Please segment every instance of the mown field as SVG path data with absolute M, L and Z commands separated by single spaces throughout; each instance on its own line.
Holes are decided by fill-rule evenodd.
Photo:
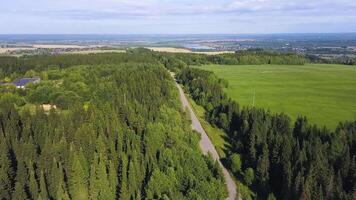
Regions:
M 293 120 L 299 115 L 306 115 L 310 121 L 319 125 L 325 125 L 329 128 L 335 128 L 339 121 L 352 120 L 356 120 L 356 66 L 334 65 L 326 65 L 308 64 L 303 66 L 271 65 L 239 65 L 235 66 L 215 65 L 208 65 L 198 67 L 215 72 L 218 77 L 228 80 L 229 84 L 227 91 L 228 95 L 237 101 L 241 106 L 252 106 L 254 98 L 254 106 L 270 109 L 272 112 L 283 112 L 288 114 Z

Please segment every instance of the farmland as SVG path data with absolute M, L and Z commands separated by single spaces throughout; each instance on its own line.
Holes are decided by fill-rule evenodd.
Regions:
M 159 52 L 176 53 L 194 53 L 199 54 L 212 55 L 216 55 L 230 53 L 234 53 L 234 51 L 193 51 L 189 49 L 182 48 L 168 47 L 145 47 L 153 51 Z
M 209 65 L 198 67 L 215 72 L 218 77 L 228 80 L 229 86 L 226 90 L 229 96 L 235 100 L 242 106 L 253 106 L 266 108 L 273 112 L 282 112 L 286 113 L 294 120 L 300 115 L 307 116 L 310 121 L 319 125 L 325 125 L 329 128 L 335 128 L 339 121 L 352 120 L 356 119 L 356 66 L 334 65 L 326 65 L 309 64 L 300 66 L 288 65 L 242 65 L 236 66 L 214 65 Z

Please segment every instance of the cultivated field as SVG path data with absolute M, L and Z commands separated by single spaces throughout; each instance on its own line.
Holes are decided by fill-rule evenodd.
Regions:
M 14 51 L 25 50 L 35 50 L 35 48 L 29 47 L 19 47 L 17 48 L 0 48 L 0 54 L 2 54 Z
M 33 51 L 40 49 L 49 49 L 47 50 L 59 49 L 63 52 L 60 53 L 77 54 L 82 54 L 103 53 L 122 53 L 126 52 L 126 50 L 116 49 L 108 50 L 110 49 L 97 49 L 98 47 L 102 47 L 102 45 L 75 45 L 55 44 L 37 44 L 35 45 L 28 45 L 28 47 L 18 47 L 4 48 L 0 47 L 0 54 L 10 53 L 14 53 L 16 51 L 32 50 Z
M 188 49 L 181 48 L 167 47 L 145 47 L 150 50 L 160 52 L 177 53 L 194 53 L 201 54 L 212 55 L 216 55 L 226 53 L 235 53 L 232 51 L 210 51 L 202 52 L 192 51 Z
M 84 50 L 69 52 L 66 53 L 69 54 L 88 54 L 103 53 L 124 53 L 127 51 L 125 50 L 105 50 L 97 49 L 95 50 Z
M 339 121 L 348 120 L 356 120 L 356 66 L 332 65 L 318 65 L 310 64 L 302 66 L 283 66 L 261 65 L 226 66 L 216 65 L 202 66 L 201 68 L 213 71 L 220 77 L 229 81 L 228 95 L 239 102 L 241 106 L 251 106 L 255 98 L 255 106 L 267 108 L 274 112 L 284 112 L 290 115 L 294 120 L 299 115 L 306 115 L 310 121 L 321 125 L 325 125 L 329 128 L 335 128 Z
M 33 45 L 34 48 L 51 49 L 82 49 L 90 47 L 90 46 L 79 45 L 61 44 L 37 44 Z

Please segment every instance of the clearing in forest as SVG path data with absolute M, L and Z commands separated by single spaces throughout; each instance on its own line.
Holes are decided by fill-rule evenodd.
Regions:
M 307 116 L 310 122 L 320 125 L 325 125 L 329 128 L 335 128 L 339 121 L 352 120 L 356 120 L 356 66 L 336 65 L 307 64 L 305 65 L 235 65 L 214 65 L 200 66 L 199 68 L 215 72 L 218 77 L 228 80 L 229 86 L 226 90 L 229 96 L 235 100 L 242 106 L 253 106 L 265 108 L 275 112 L 282 112 L 286 113 L 294 120 L 299 115 Z

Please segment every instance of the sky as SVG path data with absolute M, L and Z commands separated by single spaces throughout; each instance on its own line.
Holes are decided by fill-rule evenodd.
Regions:
M 217 34 L 280 33 L 356 32 L 356 0 L 2 0 L 0 7 L 0 34 Z

